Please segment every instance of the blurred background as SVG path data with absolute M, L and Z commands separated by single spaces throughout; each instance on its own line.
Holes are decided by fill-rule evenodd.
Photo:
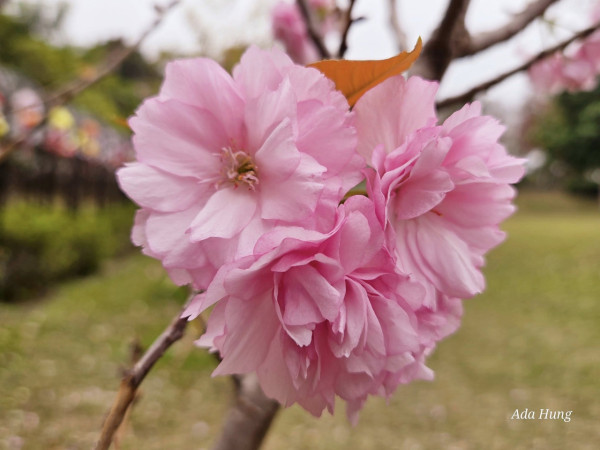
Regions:
M 147 347 L 178 311 L 188 292 L 171 284 L 159 263 L 143 256 L 128 241 L 135 208 L 119 190 L 114 177 L 115 170 L 134 156 L 127 121 L 144 98 L 157 93 L 166 61 L 185 56 L 210 56 L 230 71 L 248 45 L 283 45 L 274 38 L 271 12 L 279 1 L 182 1 L 155 26 L 151 25 L 160 12 L 152 0 L 87 2 L 0 0 L 0 319 L 0 449 L 88 449 L 96 440 L 105 414 L 117 390 L 122 370 L 129 365 L 138 346 Z M 462 329 L 442 343 L 429 360 L 437 379 L 401 387 L 390 402 L 370 398 L 357 427 L 350 427 L 342 412 L 319 419 L 296 407 L 280 412 L 264 446 L 269 449 L 381 448 L 418 449 L 598 448 L 600 441 L 600 326 L 600 88 L 550 95 L 537 93 L 526 74 L 517 74 L 479 96 L 487 113 L 497 116 L 508 126 L 503 141 L 511 153 L 528 158 L 528 174 L 518 187 L 518 212 L 503 226 L 510 238 L 490 254 L 485 272 L 489 284 L 485 293 L 466 303 Z M 234 388 L 227 378 L 210 379 L 215 359 L 192 345 L 201 330 L 191 327 L 183 340 L 168 352 L 142 386 L 141 393 L 121 433 L 121 449 L 194 449 L 211 447 Z M 513 40 L 451 65 L 441 84 L 440 98 L 457 94 L 512 67 L 587 25 L 597 1 L 563 0 Z M 426 43 L 448 3 L 444 0 L 387 2 L 358 0 L 354 14 L 364 18 L 350 30 L 348 59 L 384 59 L 404 49 L 391 20 L 391 4 L 409 49 L 420 35 Z M 522 0 L 474 1 L 466 21 L 472 31 L 484 31 L 509 20 L 528 3 Z M 516 409 L 572 411 L 571 421 L 510 420 Z M 70 96 L 73 81 L 85 84 L 85 89 Z M 150 28 L 153 32 L 137 46 L 136 41 Z M 102 70 L 116 60 L 120 62 L 105 75 Z

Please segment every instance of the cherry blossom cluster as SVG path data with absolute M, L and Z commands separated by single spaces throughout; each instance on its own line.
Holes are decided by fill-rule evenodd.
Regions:
M 570 56 L 559 52 L 533 65 L 529 71 L 530 78 L 537 89 L 546 94 L 554 95 L 566 90 L 570 92 L 590 91 L 596 88 L 598 77 L 600 73 L 600 32 L 597 31 L 581 42 Z
M 247 49 L 232 76 L 210 59 L 188 59 L 169 63 L 159 96 L 146 100 L 130 121 L 137 160 L 117 172 L 121 188 L 140 206 L 131 238 L 149 256 L 159 259 L 176 284 L 189 284 L 200 291 L 184 314 L 192 319 L 212 307 L 206 332 L 197 342 L 222 356 L 214 375 L 256 373 L 264 392 L 285 406 L 297 403 L 315 415 L 333 410 L 336 395 L 347 402 L 347 414 L 354 423 L 368 395 L 390 396 L 399 384 L 434 376 L 424 362 L 438 341 L 458 329 L 464 300 L 484 290 L 482 270 L 485 253 L 505 238 L 498 224 L 514 211 L 512 186 L 523 174 L 523 161 L 510 156 L 498 140 L 504 129 L 495 119 L 481 114 L 479 103 L 469 104 L 439 124 L 434 104 L 438 84 L 418 78 L 392 77 L 368 91 L 351 110 L 344 96 L 316 69 L 296 65 L 280 50 Z

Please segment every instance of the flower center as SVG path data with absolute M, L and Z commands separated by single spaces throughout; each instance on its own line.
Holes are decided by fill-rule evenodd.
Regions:
M 257 171 L 257 167 L 250 155 L 241 150 L 235 151 L 230 147 L 222 148 L 221 158 L 223 165 L 223 170 L 226 181 L 234 184 L 236 189 L 241 184 L 245 185 L 248 189 L 254 191 L 259 181 Z

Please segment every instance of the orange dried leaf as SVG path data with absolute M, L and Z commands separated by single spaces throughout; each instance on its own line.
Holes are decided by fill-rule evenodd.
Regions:
M 408 69 L 412 65 L 419 55 L 422 47 L 422 42 L 419 37 L 414 49 L 410 52 L 403 52 L 391 58 L 383 60 L 366 60 L 362 61 L 346 60 L 325 60 L 308 65 L 317 69 L 334 82 L 337 89 L 341 91 L 347 99 L 351 108 L 365 92 L 392 76 L 400 74 Z

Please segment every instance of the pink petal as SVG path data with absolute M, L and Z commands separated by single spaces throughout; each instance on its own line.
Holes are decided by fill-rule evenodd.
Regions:
M 178 247 L 178 241 L 184 239 L 189 242 L 189 236 L 186 231 L 198 211 L 198 208 L 191 208 L 186 210 L 170 213 L 152 212 L 149 216 L 146 223 L 146 232 L 148 243 L 152 250 L 158 253 L 165 254 Z
M 168 64 L 165 70 L 165 79 L 160 92 L 160 98 L 172 99 L 210 111 L 222 124 L 227 135 L 232 138 L 241 136 L 241 121 L 232 119 L 240 117 L 244 103 L 238 87 L 227 72 L 214 61 L 206 58 L 197 58 L 193 59 L 185 59 L 174 61 Z
M 293 65 L 289 57 L 282 52 L 277 50 L 267 51 L 262 50 L 253 45 L 248 48 L 243 54 L 239 64 L 233 69 L 233 77 L 237 85 L 240 86 L 246 99 L 258 97 L 268 90 L 272 91 L 276 90 L 283 79 L 282 69 Z
M 338 314 L 344 296 L 343 287 L 334 280 L 327 279 L 315 268 L 311 265 L 304 265 L 288 272 L 285 277 L 285 282 L 289 287 L 285 292 L 285 310 L 283 318 L 286 324 L 298 325 L 325 320 L 334 321 Z M 320 318 L 314 314 L 315 310 L 306 306 L 301 306 L 305 302 L 313 302 L 320 314 Z M 290 311 L 286 309 L 290 304 Z
M 372 150 L 382 143 L 387 153 L 400 146 L 411 133 L 421 128 L 434 125 L 437 120 L 435 113 L 435 97 L 439 84 L 435 82 L 429 82 L 417 77 L 411 77 L 407 80 L 400 75 L 389 78 L 364 94 L 359 100 L 355 106 L 357 128 L 359 139 L 358 152 L 370 162 Z
M 286 74 L 294 87 L 294 91 L 300 105 L 307 101 L 317 100 L 325 106 L 331 106 L 338 110 L 336 114 L 343 113 L 347 113 L 350 109 L 346 99 L 340 91 L 336 90 L 334 82 L 328 78 L 324 76 L 322 72 L 314 68 L 310 68 L 294 65 L 285 68 Z
M 220 150 L 230 144 L 230 136 L 225 131 L 222 124 L 211 112 L 173 100 L 165 101 L 151 99 L 144 102 L 134 117 L 130 121 L 130 125 L 135 134 L 133 139 L 138 160 L 179 176 L 195 177 L 201 181 L 210 180 L 220 173 Z
M 439 169 L 451 145 L 450 139 L 435 139 L 424 148 L 412 169 L 408 179 L 395 191 L 395 197 L 392 201 L 393 209 L 397 219 L 402 220 L 417 217 L 431 210 L 442 201 L 445 196 L 454 186 L 449 174 L 444 170 Z
M 301 222 L 312 218 L 324 187 L 315 175 L 319 174 L 324 169 L 307 155 L 301 155 L 300 164 L 296 167 L 296 171 L 285 181 L 280 183 L 264 176 L 260 192 L 261 208 L 261 217 L 264 219 L 279 220 L 287 222 Z
M 238 234 L 253 218 L 257 206 L 255 194 L 241 187 L 236 189 L 232 187 L 228 187 L 219 190 L 213 194 L 190 225 L 191 237 L 192 241 L 199 241 L 206 239 L 215 237 L 220 238 L 231 238 Z
M 341 114 L 334 107 L 324 105 L 318 100 L 304 101 L 298 105 L 298 136 L 297 145 L 299 150 L 310 155 L 318 162 L 327 168 L 329 174 L 337 174 L 341 172 L 349 165 L 356 154 L 357 137 L 355 128 L 351 125 L 350 116 L 346 114 Z
M 150 215 L 150 210 L 141 209 L 136 212 L 134 220 L 134 224 L 132 228 L 131 235 L 131 239 L 133 244 L 137 246 L 147 246 L 146 228 L 146 224 L 148 219 Z
M 293 127 L 292 122 L 286 118 L 279 122 L 262 144 L 255 154 L 255 160 L 259 177 L 260 183 L 268 182 L 277 183 L 282 183 L 288 179 L 296 170 L 301 161 L 301 155 L 295 145 Z
M 287 132 L 293 139 L 298 132 L 294 130 L 296 116 L 297 102 L 293 93 L 292 87 L 288 79 L 284 79 L 280 84 L 276 90 L 264 92 L 261 96 L 249 99 L 246 103 L 245 116 L 245 121 L 247 132 L 248 146 L 250 150 L 259 150 L 263 144 L 272 134 L 277 127 L 281 126 L 283 121 L 289 121 L 291 126 Z
M 289 371 L 284 361 L 283 355 L 282 340 L 281 336 L 275 336 L 270 345 L 268 353 L 263 363 L 259 368 L 257 372 L 263 391 L 267 396 L 276 399 L 282 406 L 289 406 L 297 401 L 297 392 L 292 382 Z
M 505 128 L 495 119 L 488 116 L 481 116 L 468 119 L 455 127 L 448 131 L 448 136 L 452 138 L 453 142 L 452 147 L 444 164 L 448 166 L 456 164 L 459 160 L 474 155 L 484 158 L 484 155 L 490 155 L 493 151 L 497 144 L 497 141 L 504 131 Z M 447 129 L 445 122 L 444 128 Z M 447 120 L 451 121 L 452 117 Z
M 339 254 L 340 262 L 347 273 L 351 273 L 359 267 L 365 262 L 369 260 L 373 253 L 373 250 L 377 249 L 378 245 L 373 245 L 372 239 L 372 235 L 379 232 L 383 240 L 383 233 L 382 229 L 372 229 L 368 219 L 362 214 L 358 212 L 351 212 L 348 217 L 341 230 L 339 245 Z
M 280 282 L 281 276 L 278 277 L 273 294 L 275 302 L 276 313 L 283 329 L 288 337 L 299 347 L 306 347 L 311 344 L 316 322 L 320 322 L 322 318 L 313 302 L 307 299 L 306 293 L 291 289 L 286 289 L 286 284 Z M 290 315 L 299 315 L 299 322 L 306 322 L 301 324 L 294 324 L 292 319 L 284 319 L 284 315 L 288 310 L 287 303 L 290 305 Z M 315 317 L 315 321 L 311 321 L 311 317 Z M 291 355 L 285 355 L 289 358 Z
M 236 373 L 245 373 L 255 371 L 262 363 L 268 354 L 270 345 L 280 329 L 279 322 L 274 310 L 272 300 L 268 293 L 251 301 L 239 300 L 230 296 L 227 303 L 225 314 L 226 327 L 227 333 L 221 353 L 223 359 L 212 375 L 226 375 Z
M 207 186 L 198 183 L 195 178 L 187 177 L 179 177 L 141 163 L 130 163 L 117 171 L 117 179 L 122 190 L 140 206 L 163 212 L 180 211 L 189 207 L 196 202 L 202 202 L 207 196 Z M 155 187 L 160 186 L 160 191 Z
M 366 334 L 366 305 L 369 300 L 363 288 L 356 281 L 348 280 L 346 287 L 346 294 L 343 306 L 345 313 L 345 320 L 340 331 L 343 338 L 341 342 L 337 342 L 331 338 L 329 344 L 332 351 L 336 357 L 348 357 L 353 350 L 359 345 L 360 338 Z
M 375 354 L 383 356 L 386 354 L 384 334 L 381 324 L 376 314 L 370 301 L 366 305 L 366 340 L 365 345 Z
M 387 301 L 382 298 L 372 298 L 371 303 L 375 314 L 380 322 L 384 337 L 387 353 L 394 355 L 400 355 L 407 352 L 416 352 L 419 348 L 419 340 L 415 324 L 405 309 L 392 301 Z
M 202 293 L 194 296 L 185 310 L 180 317 L 187 317 L 189 321 L 190 321 L 196 318 L 202 313 L 205 308 L 203 305 L 204 301 L 203 301 L 206 294 Z
M 467 120 L 473 118 L 481 116 L 482 107 L 480 102 L 476 101 L 471 103 L 466 104 L 459 110 L 453 113 L 444 121 L 443 126 L 446 131 L 449 132 Z
M 516 208 L 511 203 L 515 193 L 514 188 L 504 184 L 499 185 L 486 183 L 473 183 L 466 185 L 461 185 L 447 195 L 444 201 L 436 210 L 445 218 L 461 226 L 469 228 L 476 228 L 491 225 L 497 225 L 512 214 Z
M 224 339 L 226 334 L 226 312 L 227 302 L 223 302 L 216 305 L 211 312 L 206 331 L 195 343 L 197 346 L 209 348 L 211 352 L 217 352 Z M 190 312 L 194 312 L 197 307 L 198 306 L 190 308 Z M 201 295 L 198 300 L 201 300 Z
M 399 251 L 408 242 L 412 258 L 417 254 L 421 255 L 423 263 L 417 263 L 418 270 L 423 274 L 440 290 L 448 296 L 460 298 L 467 298 L 483 291 L 485 284 L 483 276 L 479 270 L 474 266 L 469 249 L 466 244 L 444 225 L 442 219 L 434 214 L 430 213 L 417 219 L 402 222 L 397 228 L 399 255 L 407 255 L 404 250 Z M 401 260 L 406 262 L 406 257 L 402 256 Z

